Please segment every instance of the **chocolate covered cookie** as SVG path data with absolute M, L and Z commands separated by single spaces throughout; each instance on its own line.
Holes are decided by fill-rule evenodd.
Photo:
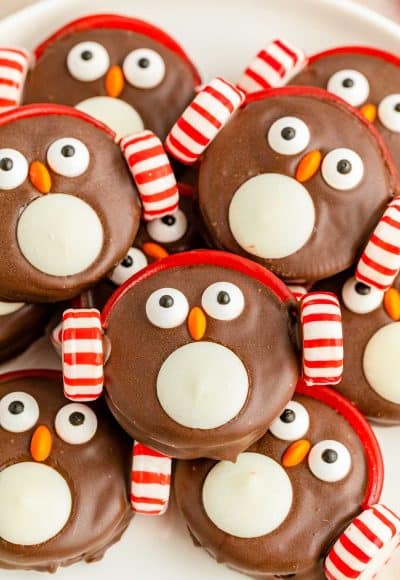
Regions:
M 391 158 L 381 138 L 361 114 L 340 99 L 320 89 L 289 87 L 249 95 L 243 103 L 243 93 L 221 79 L 214 79 L 194 100 L 171 131 L 166 141 L 167 149 L 182 162 L 191 163 L 201 157 L 199 173 L 198 202 L 207 235 L 215 246 L 250 258 L 269 268 L 288 281 L 312 281 L 343 270 L 353 263 L 388 202 L 399 189 Z
M 304 580 L 344 580 L 352 578 L 372 578 L 396 548 L 400 537 L 400 520 L 384 506 L 378 505 L 383 481 L 383 464 L 377 441 L 368 425 L 350 403 L 331 390 L 319 387 L 309 388 L 300 385 L 297 393 L 272 423 L 268 432 L 232 463 L 225 461 L 217 462 L 205 459 L 177 463 L 174 482 L 177 502 L 194 540 L 218 561 L 252 577 L 261 579 L 295 577 Z
M 0 473 L 0 568 L 13 569 L 29 569 L 54 572 L 59 566 L 66 566 L 82 560 L 90 562 L 100 559 L 108 547 L 118 540 L 130 522 L 129 484 L 130 440 L 118 427 L 102 402 L 87 404 L 67 402 L 63 395 L 61 373 L 36 370 L 11 373 L 0 376 L 0 438 L 1 446 Z

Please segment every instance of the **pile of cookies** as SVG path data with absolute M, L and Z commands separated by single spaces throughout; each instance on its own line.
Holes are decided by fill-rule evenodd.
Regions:
M 68 23 L 30 53 L 22 48 L 0 47 L 0 172 L 1 208 L 0 356 L 3 361 L 23 351 L 44 331 L 60 354 L 62 371 L 22 370 L 0 376 L 0 568 L 52 571 L 80 560 L 96 561 L 120 538 L 134 514 L 163 516 L 172 491 L 194 541 L 217 560 L 251 577 L 345 580 L 374 578 L 400 544 L 400 518 L 380 502 L 384 470 L 380 448 L 367 420 L 387 424 L 400 424 L 399 348 L 400 321 L 400 58 L 372 48 L 342 47 L 309 57 L 286 41 L 276 39 L 261 50 L 236 83 L 221 76 L 203 84 L 194 64 L 173 37 L 151 24 L 121 15 L 96 14 Z M 54 313 L 62 308 L 62 321 L 55 321 Z

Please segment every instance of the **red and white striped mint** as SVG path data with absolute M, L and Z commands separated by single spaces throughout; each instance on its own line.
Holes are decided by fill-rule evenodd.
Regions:
M 0 113 L 18 106 L 21 102 L 26 76 L 29 68 L 31 56 L 29 52 L 22 48 L 0 47 Z
M 160 139 L 151 131 L 148 130 L 122 138 L 120 145 L 138 189 L 144 210 L 143 220 L 150 221 L 175 212 L 178 208 L 179 200 L 179 192 L 173 171 Z
M 394 199 L 388 206 L 370 239 L 362 255 L 358 264 L 355 276 L 357 280 L 380 290 L 386 290 L 391 286 L 399 271 L 400 267 L 400 196 Z
M 166 148 L 171 155 L 184 164 L 191 164 L 195 163 L 234 113 L 244 101 L 245 97 L 244 93 L 228 81 L 221 77 L 217 77 L 201 89 L 172 128 L 165 141 Z
M 131 479 L 131 502 L 133 510 L 137 513 L 148 515 L 161 515 L 167 510 L 170 492 L 172 459 L 136 441 L 135 440 L 133 448 L 133 457 Z
M 304 287 L 300 285 L 288 285 L 289 289 L 296 299 L 297 300 L 301 300 L 307 293 L 307 289 Z
M 308 60 L 304 52 L 283 39 L 275 39 L 265 48 L 261 50 L 250 64 L 245 70 L 237 85 L 242 90 L 247 94 L 253 93 L 275 87 L 280 87 L 286 84 L 301 70 L 306 66 Z
M 52 329 L 50 333 L 50 340 L 53 346 L 57 353 L 61 355 L 62 347 L 62 336 L 63 322 L 61 321 L 57 326 Z
M 103 369 L 104 357 L 103 353 L 102 330 L 99 311 L 95 309 L 68 309 L 63 313 L 62 342 L 62 358 L 64 389 L 65 396 L 70 400 L 89 401 L 96 399 L 102 394 L 104 380 Z
M 300 306 L 303 335 L 303 377 L 306 384 L 310 386 L 319 385 L 334 385 L 339 383 L 342 377 L 343 369 L 343 337 L 340 306 L 337 297 L 331 292 L 311 292 L 302 297 Z
M 328 580 L 348 580 L 352 579 L 367 580 L 372 580 L 390 559 L 400 542 L 400 520 L 391 510 L 380 504 L 376 504 L 363 512 L 356 518 L 342 534 L 329 553 L 325 561 L 324 570 Z

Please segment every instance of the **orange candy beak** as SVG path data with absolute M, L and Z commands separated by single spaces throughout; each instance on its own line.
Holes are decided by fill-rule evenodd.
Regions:
M 375 121 L 377 114 L 377 109 L 376 105 L 369 103 L 370 104 L 366 104 L 359 109 L 361 113 L 368 121 L 372 123 Z
M 396 321 L 400 320 L 400 293 L 397 289 L 392 287 L 387 290 L 384 295 L 384 305 L 385 309 L 388 314 L 392 319 L 392 320 Z
M 45 194 L 49 193 L 51 189 L 52 183 L 51 177 L 49 171 L 46 166 L 42 163 L 38 161 L 35 161 L 31 163 L 29 170 L 29 178 L 31 182 L 34 186 L 40 193 Z
M 37 427 L 32 437 L 30 448 L 31 455 L 34 460 L 38 462 L 42 462 L 46 460 L 49 456 L 51 452 L 52 446 L 52 436 L 50 431 L 47 426 L 42 425 Z
M 291 444 L 284 454 L 282 460 L 282 465 L 285 467 L 293 467 L 299 465 L 307 456 L 311 447 L 311 443 L 307 440 L 303 439 L 295 442 Z
M 155 260 L 159 260 L 168 256 L 169 255 L 167 251 L 160 245 L 156 243 L 152 242 L 147 242 L 143 243 L 142 248 L 145 254 L 149 257 Z
M 188 319 L 188 326 L 189 332 L 193 340 L 200 340 L 204 337 L 206 330 L 207 323 L 205 314 L 201 308 L 196 306 L 192 308 L 189 314 Z
M 123 72 L 120 66 L 114 64 L 108 71 L 106 75 L 105 82 L 105 88 L 107 96 L 115 98 L 119 97 L 124 87 L 125 83 Z
M 322 156 L 320 150 L 314 150 L 307 153 L 301 160 L 296 170 L 295 178 L 301 183 L 305 182 L 312 178 L 317 172 L 321 164 Z

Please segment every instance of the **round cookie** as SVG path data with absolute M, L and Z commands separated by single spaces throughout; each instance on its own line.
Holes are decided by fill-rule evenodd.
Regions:
M 4 300 L 34 302 L 58 301 L 73 297 L 100 280 L 122 259 L 134 238 L 140 223 L 141 210 L 130 172 L 112 131 L 79 111 L 59 105 L 33 105 L 21 107 L 2 115 L 0 122 L 0 189 L 2 196 L 1 230 L 2 248 L 0 263 L 0 297 Z
M 383 479 L 383 465 L 377 441 L 366 422 L 348 402 L 333 391 L 322 387 L 307 388 L 301 385 L 292 400 L 273 423 L 265 435 L 237 458 L 236 463 L 218 462 L 204 459 L 188 462 L 178 461 L 174 481 L 177 503 L 196 544 L 205 548 L 217 561 L 252 577 L 261 579 L 291 577 L 309 580 L 356 578 L 338 573 L 326 559 L 324 576 L 323 563 L 332 545 L 353 518 L 363 518 L 360 512 L 379 501 Z M 339 553 L 341 561 L 346 561 L 348 541 Z M 386 509 L 388 515 L 399 527 L 400 521 Z M 360 547 L 361 532 L 355 543 Z M 353 575 L 356 560 L 353 556 Z M 337 558 L 336 565 L 342 570 Z
M 343 270 L 353 263 L 388 202 L 399 188 L 391 158 L 381 138 L 361 114 L 333 95 L 316 88 L 285 87 L 248 96 L 244 104 L 232 116 L 225 110 L 225 124 L 209 145 L 199 145 L 200 139 L 198 135 L 191 139 L 191 130 L 184 130 L 186 124 L 199 130 L 196 107 L 187 109 L 168 136 L 166 146 L 172 154 L 182 161 L 195 161 L 206 148 L 201 158 L 199 173 L 198 202 L 206 233 L 215 246 L 250 258 L 269 268 L 288 281 L 307 282 L 314 281 Z M 196 105 L 209 98 L 207 86 L 197 97 Z M 208 114 L 215 114 L 217 110 L 216 97 L 209 107 Z M 208 124 L 201 136 L 208 132 Z
M 151 130 L 163 138 L 193 96 L 195 87 L 200 83 L 199 75 L 193 64 L 178 43 L 165 32 L 144 21 L 115 14 L 95 14 L 72 21 L 57 31 L 35 49 L 35 64 L 27 77 L 23 98 L 24 103 L 50 102 L 73 106 L 97 118 L 112 128 L 120 137 L 146 128 Z
M 34 370 L 11 373 L 0 376 L 0 438 L 2 451 L 0 465 L 0 507 L 2 515 L 0 525 L 0 568 L 13 569 L 29 569 L 54 572 L 60 566 L 66 566 L 82 560 L 92 562 L 101 559 L 106 549 L 118 540 L 132 519 L 129 498 L 129 468 L 131 441 L 117 426 L 102 402 L 91 404 L 69 403 L 63 396 L 61 374 L 55 371 Z

